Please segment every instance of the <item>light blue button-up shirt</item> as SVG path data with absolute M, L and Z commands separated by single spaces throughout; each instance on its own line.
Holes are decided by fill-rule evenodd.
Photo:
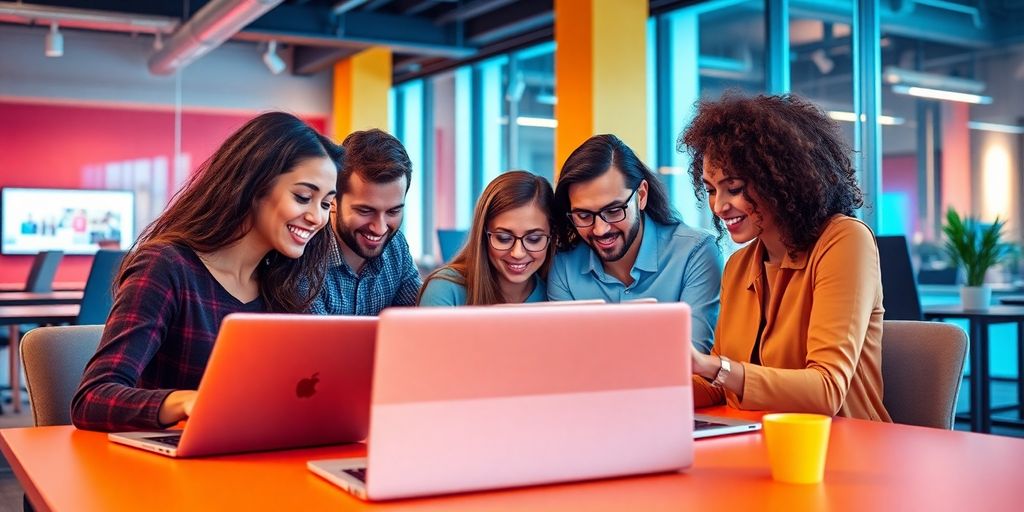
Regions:
M 681 223 L 676 225 L 661 225 L 645 217 L 643 235 L 636 259 L 630 273 L 634 283 L 627 286 L 613 276 L 606 273 L 601 258 L 582 240 L 575 248 L 557 253 L 548 278 L 548 295 L 551 300 L 574 300 L 601 299 L 613 303 L 653 297 L 660 302 L 686 302 L 692 309 L 692 343 L 702 352 L 709 353 L 713 342 L 713 335 L 718 316 L 722 269 L 722 255 L 713 235 L 689 227 Z

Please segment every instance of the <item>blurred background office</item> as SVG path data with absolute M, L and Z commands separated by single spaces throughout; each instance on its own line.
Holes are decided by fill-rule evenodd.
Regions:
M 1007 241 L 1020 245 L 1024 220 L 1024 0 L 158 0 L 38 0 L 0 3 L 0 186 L 129 191 L 134 194 L 133 232 L 121 235 L 127 243 L 161 211 L 182 183 L 228 134 L 261 110 L 291 111 L 340 141 L 351 130 L 383 126 L 405 143 L 415 166 L 403 229 L 415 256 L 427 269 L 443 259 L 437 233 L 468 229 L 474 201 L 491 179 L 507 169 L 526 169 L 553 179 L 567 151 L 593 132 L 614 132 L 623 137 L 666 182 L 674 204 L 689 224 L 710 228 L 709 212 L 696 201 L 686 173 L 687 155 L 676 152 L 676 139 L 692 115 L 694 102 L 735 88 L 750 93 L 797 93 L 817 103 L 837 121 L 854 150 L 867 205 L 860 214 L 879 235 L 903 235 L 908 243 L 922 303 L 956 302 L 957 273 L 942 250 L 943 213 L 951 207 L 987 222 L 1005 218 Z M 1001 291 L 1021 288 L 1022 259 L 1013 256 L 991 270 L 986 278 Z M 993 338 L 993 375 L 1016 375 L 1014 338 L 1008 330 L 1003 342 Z M 0 282 L 23 282 L 33 258 L 8 249 L 0 257 Z M 57 270 L 56 281 L 84 282 L 92 260 L 70 252 Z M 28 212 L 4 211 L 4 215 L 23 220 Z

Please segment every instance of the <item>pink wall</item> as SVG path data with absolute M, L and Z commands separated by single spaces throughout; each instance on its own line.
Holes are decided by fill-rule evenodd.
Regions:
M 974 213 L 972 209 L 972 178 L 969 130 L 967 126 L 969 121 L 970 105 L 961 102 L 942 102 L 942 118 L 941 193 L 942 199 L 939 214 L 943 216 L 949 207 L 955 208 L 961 215 Z
M 0 186 L 59 188 L 96 188 L 96 170 L 108 164 L 143 159 L 163 159 L 173 163 L 174 143 L 174 113 L 168 110 L 156 109 L 0 102 L 0 139 L 4 147 L 0 150 Z M 228 135 L 258 113 L 186 111 L 182 113 L 181 143 L 182 153 L 189 157 L 189 174 L 209 156 Z M 24 283 L 32 256 L 0 256 L 0 283 Z M 84 282 L 91 264 L 90 256 L 66 256 L 57 272 L 56 281 Z M 173 170 L 168 170 L 167 197 L 174 193 L 176 181 Z M 323 132 L 326 124 L 323 118 L 306 119 L 313 127 Z M 166 203 L 162 201 L 156 208 L 161 209 Z

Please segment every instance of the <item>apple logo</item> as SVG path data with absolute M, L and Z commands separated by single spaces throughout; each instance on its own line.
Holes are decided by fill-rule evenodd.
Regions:
M 300 398 L 308 398 L 313 396 L 316 392 L 316 386 L 319 381 L 319 372 L 315 372 L 310 378 L 304 378 L 299 380 L 296 386 L 296 396 Z

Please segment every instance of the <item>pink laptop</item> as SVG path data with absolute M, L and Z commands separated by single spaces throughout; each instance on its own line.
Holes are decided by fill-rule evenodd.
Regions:
M 385 310 L 380 317 L 367 458 L 310 461 L 309 470 L 364 499 L 379 500 L 679 470 L 693 464 L 693 413 L 690 368 L 690 308 L 683 303 L 665 304 L 589 305 L 519 308 L 468 307 Z
M 200 384 L 192 415 L 183 430 L 112 433 L 108 436 L 111 441 L 173 457 L 190 457 L 362 441 L 367 434 L 377 317 L 359 317 L 265 314 L 231 314 L 223 320 L 214 348 Z

